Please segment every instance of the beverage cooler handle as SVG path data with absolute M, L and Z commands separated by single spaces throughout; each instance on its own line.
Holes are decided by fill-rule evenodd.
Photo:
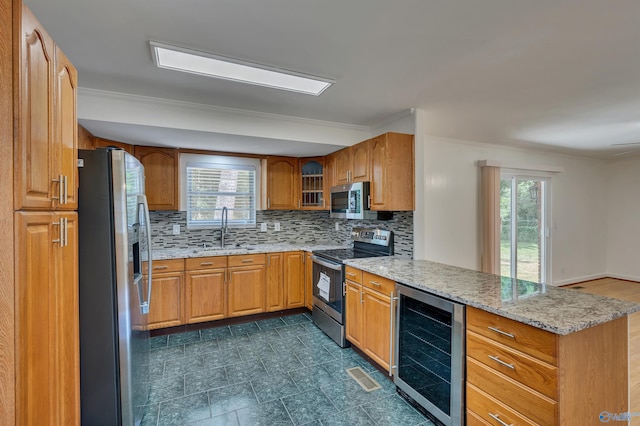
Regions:
M 147 276 L 148 282 L 148 289 L 146 301 L 142 298 L 141 290 L 139 287 L 140 301 L 140 310 L 143 315 L 149 313 L 152 288 L 152 273 L 153 269 L 152 262 L 151 232 L 150 223 L 150 219 L 148 203 L 146 195 L 142 194 L 137 197 L 138 206 L 143 206 L 144 219 L 146 230 L 147 242 L 148 264 L 148 272 Z
M 394 292 L 391 292 L 390 297 L 390 326 L 389 349 L 389 371 L 388 373 L 391 378 L 393 375 L 393 370 L 398 367 L 393 364 L 394 345 L 395 323 L 394 325 L 395 309 L 396 301 L 398 301 L 398 297 L 394 297 Z

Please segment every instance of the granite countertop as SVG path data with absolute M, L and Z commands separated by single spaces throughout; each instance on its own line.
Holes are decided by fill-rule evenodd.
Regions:
M 195 247 L 185 248 L 177 248 L 159 249 L 153 250 L 152 255 L 153 260 L 161 260 L 183 258 L 193 258 L 213 256 L 239 255 L 294 251 L 307 251 L 344 248 L 349 247 L 344 245 L 334 244 L 298 243 L 300 244 L 288 243 L 281 243 L 277 244 L 265 244 L 233 246 L 225 247 L 224 249 L 217 247 L 199 248 Z M 146 260 L 146 253 L 142 256 Z
M 576 291 L 519 280 L 428 261 L 404 259 L 393 257 L 347 260 L 345 264 L 445 298 L 503 316 L 556 334 L 565 335 L 619 318 L 640 310 L 640 304 Z

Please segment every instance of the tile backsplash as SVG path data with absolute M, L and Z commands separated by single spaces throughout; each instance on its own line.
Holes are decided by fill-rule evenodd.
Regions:
M 228 243 L 243 244 L 306 243 L 329 243 L 346 244 L 350 243 L 350 232 L 353 227 L 377 227 L 393 231 L 395 240 L 394 250 L 396 255 L 411 258 L 413 254 L 413 211 L 394 212 L 392 220 L 352 220 L 330 219 L 328 211 L 256 211 L 257 226 L 253 228 L 229 228 L 230 235 L 227 239 Z M 187 229 L 186 212 L 180 211 L 169 212 L 163 211 L 152 211 L 150 215 L 152 230 L 152 244 L 155 249 L 170 248 L 184 248 L 202 246 L 203 243 L 212 244 L 219 244 L 220 233 L 218 229 Z M 173 235 L 173 225 L 180 225 L 180 235 Z M 265 233 L 260 231 L 260 223 L 266 223 L 268 229 Z M 274 231 L 274 223 L 280 223 L 280 231 Z M 339 223 L 339 230 L 335 229 L 335 223 Z

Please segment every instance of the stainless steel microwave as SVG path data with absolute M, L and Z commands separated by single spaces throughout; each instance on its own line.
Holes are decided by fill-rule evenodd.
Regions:
M 356 182 L 350 184 L 340 185 L 332 187 L 330 191 L 330 218 L 355 219 L 377 219 L 377 212 L 370 210 L 370 182 Z

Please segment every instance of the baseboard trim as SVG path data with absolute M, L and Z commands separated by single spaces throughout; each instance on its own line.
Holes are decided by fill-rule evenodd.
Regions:
M 588 276 L 577 277 L 559 281 L 555 281 L 552 285 L 558 287 L 570 285 L 582 282 L 605 278 L 609 277 L 609 275 L 603 274 L 596 274 Z
M 640 282 L 640 277 L 635 277 L 622 274 L 608 274 L 607 277 L 623 280 L 634 282 Z

